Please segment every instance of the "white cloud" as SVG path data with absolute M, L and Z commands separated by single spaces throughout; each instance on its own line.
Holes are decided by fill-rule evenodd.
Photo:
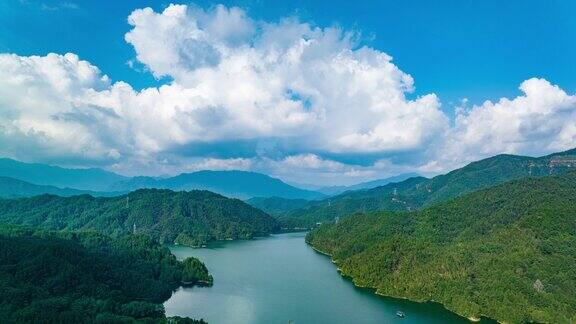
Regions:
M 219 159 L 215 158 L 206 158 L 197 163 L 192 164 L 187 166 L 186 169 L 190 171 L 209 170 L 250 170 L 254 162 L 251 159 L 243 158 Z
M 96 124 L 105 119 L 109 119 L 107 111 L 83 103 L 81 99 L 91 92 L 97 92 L 110 86 L 110 82 L 106 76 L 101 75 L 97 68 L 84 61 L 79 60 L 74 54 L 21 57 L 16 55 L 2 54 L 0 58 L 0 140 L 2 144 L 0 150 L 4 155 L 19 156 L 30 155 L 40 157 L 51 155 L 67 157 L 81 156 L 96 159 L 105 159 L 116 152 L 106 147 L 97 138 L 101 136 L 91 124 Z
M 576 96 L 566 94 L 563 90 L 543 79 L 532 78 L 523 82 L 519 87 L 523 94 L 513 99 L 503 98 L 496 102 L 487 101 L 481 105 L 475 106 L 468 110 L 461 110 L 456 114 L 455 126 L 452 130 L 443 155 L 452 157 L 457 164 L 500 153 L 514 153 L 534 155 L 540 155 L 556 151 L 566 150 L 576 146 Z
M 172 4 L 160 14 L 149 8 L 134 11 L 127 19 L 133 28 L 124 36 L 136 51 L 138 64 L 158 78 L 169 77 L 169 84 L 137 91 L 125 82 L 113 83 L 94 66 L 73 54 L 24 57 L 10 54 L 0 54 L 0 154 L 26 160 L 47 161 L 70 161 L 82 165 L 100 164 L 124 173 L 171 173 L 201 169 L 248 169 L 267 172 L 295 181 L 348 183 L 408 171 L 439 172 L 475 159 L 499 153 L 541 154 L 572 147 L 576 137 L 576 97 L 541 79 L 529 79 L 521 85 L 523 95 L 471 107 L 463 100 L 453 125 L 440 109 L 440 102 L 435 93 L 407 100 L 414 87 L 414 79 L 393 64 L 391 56 L 375 49 L 359 46 L 358 35 L 335 27 L 319 28 L 290 17 L 274 22 L 254 21 L 240 8 L 219 6 L 209 10 Z M 191 156 L 178 149 L 223 145 L 234 151 L 236 142 L 255 143 L 252 152 L 224 158 L 199 150 Z M 368 156 L 375 163 L 363 166 L 336 161 L 341 155 Z M 409 154 L 410 159 L 392 158 Z
M 308 153 L 306 154 L 291 155 L 279 160 L 264 159 L 253 165 L 259 169 L 275 176 L 285 179 L 289 179 L 298 183 L 313 185 L 350 185 L 380 177 L 387 177 L 414 170 L 390 162 L 386 160 L 378 160 L 373 165 L 364 166 L 344 163 L 320 157 L 317 155 Z
M 439 109 L 439 102 L 434 94 L 408 101 L 404 95 L 413 89 L 413 79 L 398 69 L 387 54 L 366 47 L 356 48 L 354 34 L 344 32 L 336 28 L 318 28 L 294 19 L 286 19 L 276 23 L 254 22 L 240 9 L 220 6 L 208 11 L 181 5 L 170 6 L 161 13 L 156 13 L 149 8 L 133 11 L 128 20 L 133 27 L 125 39 L 134 46 L 138 58 L 157 77 L 168 76 L 174 79 L 172 86 L 178 86 L 187 92 L 186 97 L 195 99 L 180 108 L 198 122 L 217 123 L 214 136 L 220 139 L 272 137 L 297 139 L 305 148 L 331 152 L 379 152 L 391 150 L 398 151 L 416 149 L 442 131 L 448 122 Z

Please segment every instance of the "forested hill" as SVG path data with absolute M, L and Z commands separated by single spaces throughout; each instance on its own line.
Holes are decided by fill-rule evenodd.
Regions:
M 0 200 L 0 222 L 26 225 L 58 230 L 94 230 L 108 235 L 117 236 L 132 232 L 148 234 L 164 243 L 177 243 L 187 245 L 200 245 L 210 240 L 233 239 L 249 239 L 255 236 L 267 235 L 279 229 L 279 222 L 265 213 L 239 200 L 227 198 L 217 194 L 205 191 L 176 192 L 168 190 L 142 189 L 123 196 L 97 198 L 87 195 L 64 197 L 48 195 L 8 200 Z
M 62 188 L 46 185 L 37 185 L 24 181 L 12 178 L 0 176 L 0 198 L 12 198 L 29 197 L 44 194 L 50 194 L 62 196 L 69 196 L 85 194 L 89 194 L 95 196 L 111 196 L 118 195 L 121 193 L 113 192 L 99 192 L 66 188 Z
M 166 247 L 162 247 L 144 235 L 126 236 L 115 240 L 93 232 L 78 233 L 37 230 L 0 224 L 0 323 L 137 323 L 167 323 L 162 302 L 169 298 L 172 292 L 184 282 L 212 281 L 204 264 L 192 257 L 178 262 Z M 205 323 L 200 321 L 173 319 L 173 323 Z
M 499 155 L 472 163 L 462 168 L 432 178 L 416 177 L 368 190 L 350 192 L 320 201 L 314 202 L 303 208 L 279 216 L 286 224 L 294 226 L 309 226 L 317 222 L 332 221 L 337 217 L 341 217 L 360 212 L 383 210 L 412 210 L 435 203 L 444 201 L 461 195 L 508 181 L 532 176 L 536 177 L 554 174 L 560 174 L 576 169 L 576 149 L 537 158 L 511 155 Z
M 420 301 L 431 300 L 441 302 L 449 309 L 468 317 L 488 316 L 503 322 L 518 323 L 527 322 L 576 323 L 576 206 L 576 171 L 562 175 L 516 180 L 483 190 L 414 212 L 384 212 L 354 215 L 343 219 L 336 224 L 326 224 L 308 234 L 307 241 L 319 250 L 331 254 L 344 275 L 351 276 L 357 285 L 377 288 L 377 293 Z

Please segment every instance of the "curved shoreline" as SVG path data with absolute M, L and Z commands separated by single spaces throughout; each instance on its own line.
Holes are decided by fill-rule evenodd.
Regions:
M 317 248 L 312 244 L 306 241 L 305 241 L 314 251 L 325 256 L 329 257 L 332 263 L 336 265 L 336 268 L 336 269 L 341 276 L 349 280 L 354 286 L 358 288 L 372 290 L 374 293 L 376 295 L 388 298 L 393 298 L 418 303 L 430 303 L 437 304 L 441 306 L 448 311 L 453 313 L 472 322 L 480 322 L 483 318 L 490 321 L 494 321 L 498 323 L 502 323 L 502 322 L 484 315 L 479 315 L 479 317 L 471 316 L 466 316 L 446 307 L 443 303 L 432 300 L 419 301 L 407 297 L 387 295 L 378 291 L 378 289 L 373 287 L 360 285 L 355 282 L 353 277 L 345 274 L 342 272 L 341 268 L 337 266 L 338 263 L 336 261 L 330 253 L 323 251 Z

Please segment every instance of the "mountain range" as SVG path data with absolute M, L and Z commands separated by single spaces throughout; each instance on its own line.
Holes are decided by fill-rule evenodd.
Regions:
M 36 163 L 26 163 L 6 158 L 0 158 L 0 176 L 13 178 L 38 185 L 47 185 L 62 188 L 70 188 L 82 190 L 99 191 L 108 191 L 111 185 L 119 181 L 128 179 L 123 176 L 97 168 L 81 169 L 72 169 Z
M 445 201 L 464 194 L 512 180 L 527 177 L 538 177 L 562 173 L 576 169 L 576 149 L 535 158 L 531 157 L 503 154 L 474 162 L 448 173 L 431 178 L 415 177 L 367 190 L 351 191 L 322 200 L 310 202 L 303 207 L 297 206 L 290 210 L 275 215 L 289 227 L 309 227 L 318 222 L 332 221 L 336 218 L 358 213 L 381 210 L 413 210 L 439 202 Z
M 347 191 L 352 191 L 365 189 L 369 189 L 385 185 L 389 183 L 401 182 L 409 178 L 416 177 L 420 176 L 416 173 L 404 173 L 399 175 L 360 183 L 354 185 L 346 186 L 337 186 L 323 187 L 315 190 L 326 195 L 331 196 L 340 194 Z
M 130 191 L 142 188 L 159 188 L 175 190 L 188 190 L 199 189 L 212 191 L 230 197 L 242 199 L 248 199 L 254 197 L 270 197 L 274 196 L 290 199 L 317 199 L 325 196 L 320 193 L 295 187 L 285 183 L 278 179 L 259 173 L 243 171 L 199 171 L 191 173 L 184 173 L 173 177 L 165 178 L 141 177 L 136 177 L 115 183 L 110 188 L 110 190 L 117 191 Z
M 350 191 L 368 189 L 394 182 L 398 182 L 418 175 L 414 173 L 407 173 L 392 177 L 365 182 L 349 186 L 335 186 L 321 188 L 315 191 L 300 188 L 286 183 L 278 179 L 260 173 L 234 170 L 230 171 L 215 171 L 207 170 L 189 173 L 184 173 L 171 177 L 151 177 L 145 176 L 127 177 L 97 168 L 81 169 L 72 169 L 36 163 L 27 163 L 5 158 L 0 158 L 0 197 L 6 198 L 27 197 L 45 193 L 63 196 L 70 196 L 80 194 L 90 194 L 94 196 L 113 196 L 140 189 L 147 188 L 168 189 L 176 191 L 185 190 L 209 190 L 230 197 L 242 199 L 259 198 L 279 198 L 301 200 L 316 200 Z
M 169 189 L 178 191 L 199 189 L 212 191 L 230 197 L 245 199 L 256 197 L 270 197 L 274 196 L 292 199 L 317 199 L 325 197 L 324 194 L 291 186 L 278 179 L 260 173 L 240 171 L 201 171 L 190 173 L 185 173 L 172 177 L 160 178 L 140 176 L 134 177 L 127 177 L 111 172 L 96 168 L 84 169 L 72 169 L 36 163 L 27 163 L 5 158 L 1 158 L 0 163 L 0 196 L 7 198 L 31 196 L 44 193 L 68 196 L 79 194 L 90 194 L 96 196 L 112 196 L 143 188 L 152 188 Z
M 82 190 L 67 188 L 60 188 L 48 185 L 38 185 L 12 178 L 0 176 L 0 198 L 12 198 L 29 197 L 44 194 L 51 194 L 65 197 L 78 195 L 87 194 L 97 197 L 98 196 L 114 196 L 122 193 L 114 192 L 105 192 L 86 190 Z

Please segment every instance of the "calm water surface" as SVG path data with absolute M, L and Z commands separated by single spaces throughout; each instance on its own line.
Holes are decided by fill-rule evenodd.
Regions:
M 304 242 L 305 233 L 289 233 L 248 241 L 215 242 L 206 248 L 198 249 L 176 246 L 170 248 L 179 260 L 192 255 L 204 262 L 214 277 L 214 287 L 203 287 L 181 288 L 164 304 L 168 316 L 188 316 L 194 318 L 202 318 L 212 324 L 245 323 L 265 324 L 284 323 L 344 323 L 470 323 L 465 319 L 445 310 L 437 304 L 423 304 L 377 296 L 369 290 L 357 288 L 348 280 L 340 276 L 329 257 L 317 253 Z M 397 310 L 402 310 L 406 315 L 403 319 L 396 316 Z

